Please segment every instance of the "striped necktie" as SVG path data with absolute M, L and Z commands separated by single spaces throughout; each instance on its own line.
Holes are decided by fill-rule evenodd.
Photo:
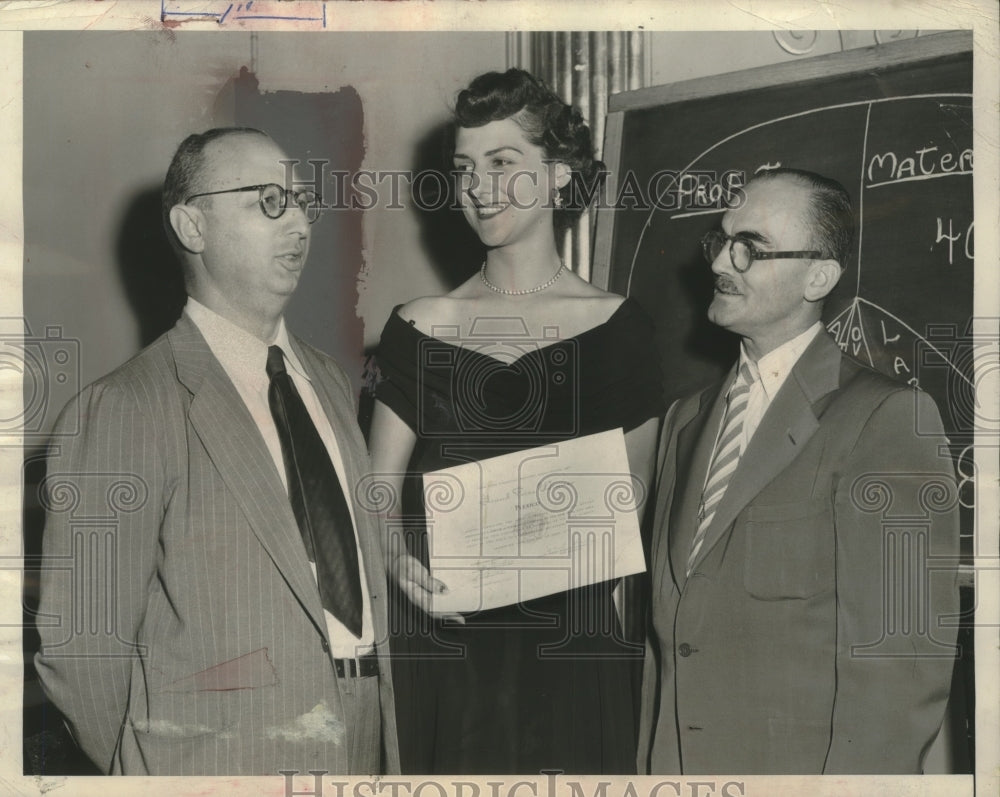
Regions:
M 737 467 L 741 453 L 743 424 L 753 378 L 748 363 L 744 362 L 734 383 L 727 396 L 727 409 L 703 491 L 698 514 L 699 522 L 687 563 L 686 574 L 690 575 L 720 502 Z

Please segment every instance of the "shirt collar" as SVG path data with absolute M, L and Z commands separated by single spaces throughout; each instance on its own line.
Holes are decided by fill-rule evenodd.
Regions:
M 283 352 L 287 368 L 306 381 L 312 381 L 295 352 L 292 346 L 286 326 L 282 317 L 279 323 L 277 333 L 272 345 L 276 345 L 280 346 Z
M 776 394 L 805 350 L 824 326 L 818 321 L 808 329 L 772 350 L 755 362 L 747 354 L 745 345 L 741 344 L 740 365 L 747 363 L 755 380 L 759 382 L 770 402 Z
M 257 388 L 267 384 L 266 364 L 268 345 L 279 345 L 283 350 L 287 367 L 306 380 L 310 380 L 293 349 L 283 317 L 279 321 L 275 337 L 271 344 L 266 344 L 258 338 L 189 296 L 184 311 L 200 331 L 213 354 L 234 381 L 238 380 L 247 385 Z

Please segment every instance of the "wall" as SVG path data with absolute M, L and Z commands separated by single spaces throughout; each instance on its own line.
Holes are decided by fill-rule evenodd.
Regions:
M 259 37 L 256 63 L 261 92 L 284 90 L 318 93 L 349 84 L 360 93 L 364 104 L 366 153 L 364 168 L 372 170 L 417 172 L 443 168 L 442 130 L 457 92 L 480 72 L 506 68 L 506 41 L 504 33 L 375 33 L 371 34 L 317 34 L 303 37 L 303 42 L 289 48 L 279 37 Z M 468 256 L 432 233 L 461 239 L 466 226 L 456 213 L 426 214 L 413 204 L 407 179 L 400 179 L 399 203 L 392 201 L 389 178 L 378 183 L 379 202 L 364 214 L 364 264 L 358 276 L 357 315 L 363 323 L 364 345 L 369 350 L 376 345 L 383 325 L 395 305 L 418 296 L 449 291 L 464 274 L 460 258 Z
M 648 71 L 651 85 L 659 85 L 711 75 L 720 74 L 856 48 L 870 46 L 898 38 L 902 39 L 931 34 L 940 31 L 879 31 L 863 30 L 849 31 L 828 30 L 824 31 L 784 31 L 777 34 L 769 31 L 700 31 L 682 32 L 653 31 L 648 36 Z
M 114 368 L 137 351 L 143 334 L 124 279 L 120 245 L 129 208 L 144 194 L 162 184 L 163 175 L 174 148 L 187 132 L 227 122 L 227 109 L 216 104 L 218 90 L 248 51 L 249 35 L 229 34 L 213 37 L 211 51 L 203 52 L 196 39 L 165 34 L 69 33 L 26 33 L 24 49 L 24 212 L 25 223 L 24 312 L 33 334 L 40 335 L 49 324 L 59 326 L 64 337 L 79 339 L 79 376 L 61 385 L 53 383 L 47 426 L 75 388 Z M 182 65 L 196 63 L 200 68 L 188 69 Z
M 338 33 L 36 32 L 25 35 L 25 244 L 24 311 L 35 335 L 52 325 L 80 342 L 80 378 L 52 385 L 46 429 L 74 389 L 111 370 L 149 342 L 166 322 L 171 298 L 178 289 L 173 261 L 164 250 L 156 219 L 156 195 L 173 149 L 187 133 L 234 121 L 234 103 L 230 85 L 242 67 L 251 68 L 263 97 L 276 92 L 325 93 L 351 86 L 360 96 L 364 112 L 365 169 L 417 171 L 441 165 L 441 129 L 457 91 L 479 72 L 506 67 L 505 33 Z M 289 309 L 290 324 L 313 343 L 338 355 L 359 385 L 364 353 L 339 351 L 338 323 L 351 325 L 351 347 L 372 349 L 393 306 L 416 296 L 443 292 L 468 274 L 479 252 L 456 213 L 420 213 L 403 189 L 400 209 L 387 208 L 385 200 L 363 214 L 363 250 L 358 267 L 354 318 L 331 321 L 331 297 L 322 291 L 301 291 Z M 651 32 L 648 38 L 649 74 L 653 85 L 796 59 L 768 32 Z M 872 32 L 784 34 L 785 47 L 817 54 L 875 43 Z M 310 272 L 330 268 L 337 253 L 313 251 Z
M 438 157 L 436 133 L 457 91 L 479 72 L 506 67 L 504 33 L 196 33 L 154 32 L 36 32 L 25 34 L 24 57 L 25 102 L 24 193 L 25 231 L 24 313 L 34 335 L 53 325 L 80 342 L 80 376 L 51 386 L 45 429 L 75 390 L 124 362 L 150 340 L 170 296 L 176 288 L 173 262 L 164 255 L 154 201 L 173 150 L 187 133 L 234 122 L 230 82 L 249 66 L 259 80 L 259 91 L 334 92 L 347 85 L 358 91 L 364 107 L 365 168 L 407 170 Z M 366 347 L 374 344 L 393 305 L 418 295 L 441 292 L 456 280 L 446 252 L 427 241 L 427 220 L 406 202 L 405 210 L 376 208 L 364 213 L 364 266 L 358 277 L 357 313 Z M 329 309 L 315 296 L 298 296 L 289 325 L 324 349 L 335 346 L 321 339 Z M 347 367 L 360 382 L 362 353 Z M 324 265 L 311 257 L 310 270 Z

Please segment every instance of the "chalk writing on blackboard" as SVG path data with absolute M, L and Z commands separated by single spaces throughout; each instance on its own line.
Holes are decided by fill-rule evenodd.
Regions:
M 973 266 L 974 228 L 971 205 L 973 162 L 971 139 L 971 94 L 923 93 L 819 106 L 763 121 L 736 131 L 709 145 L 676 173 L 675 183 L 660 184 L 663 193 L 678 192 L 687 175 L 725 168 L 731 175 L 739 164 L 747 177 L 731 184 L 745 183 L 750 175 L 782 165 L 783 159 L 769 158 L 754 164 L 745 163 L 742 143 L 749 152 L 760 152 L 769 128 L 795 120 L 804 125 L 815 117 L 817 129 L 822 129 L 825 115 L 854 108 L 858 126 L 857 182 L 847 188 L 857 200 L 858 236 L 853 295 L 826 320 L 828 329 L 843 351 L 863 362 L 917 386 L 920 382 L 917 350 L 936 356 L 959 379 L 972 387 L 968 364 L 958 363 L 905 310 L 895 307 L 899 292 L 885 274 L 888 257 L 897 267 L 900 260 L 912 259 L 915 283 L 929 270 L 964 269 L 968 273 L 954 274 L 967 282 Z M 640 261 L 643 241 L 666 206 L 656 201 L 639 233 L 631 258 L 626 292 L 632 293 L 632 277 Z M 911 114 L 934 123 L 900 137 L 890 134 L 887 118 L 905 118 Z M 710 207 L 669 214 L 667 225 L 697 216 L 725 213 L 727 205 L 724 200 Z M 963 187 L 938 202 L 939 190 L 914 193 L 917 184 L 929 182 L 943 186 L 945 181 L 965 181 Z M 907 231 L 894 229 L 898 213 L 908 219 Z M 872 130 L 873 114 L 878 114 L 877 133 Z M 953 198 L 960 194 L 967 197 L 959 202 Z M 797 162 L 783 165 L 810 167 Z

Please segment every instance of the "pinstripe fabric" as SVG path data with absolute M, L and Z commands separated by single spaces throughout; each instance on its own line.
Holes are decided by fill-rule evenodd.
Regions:
M 382 720 L 382 755 L 376 730 L 346 716 L 342 689 L 330 661 L 324 615 L 290 506 L 273 462 L 242 401 L 192 323 L 184 317 L 174 329 L 121 368 L 83 391 L 78 398 L 81 433 L 52 449 L 49 467 L 41 611 L 55 619 L 41 628 L 42 648 L 35 661 L 46 692 L 67 716 L 84 751 L 105 771 L 127 774 L 274 774 L 283 769 L 365 773 L 381 758 L 386 771 L 398 771 L 391 681 L 386 660 L 378 690 L 381 713 L 371 696 L 362 713 Z M 297 342 L 295 351 L 312 378 L 338 437 L 351 485 L 368 470 L 367 454 L 355 421 L 349 383 L 333 360 Z M 387 656 L 384 581 L 376 517 L 354 504 L 380 654 Z
M 689 576 L 697 559 L 718 506 L 739 463 L 744 418 L 753 378 L 748 363 L 744 362 L 739 372 L 738 378 L 729 391 L 727 399 L 727 409 L 703 490 L 699 510 L 699 522 L 687 562 L 686 571 Z

